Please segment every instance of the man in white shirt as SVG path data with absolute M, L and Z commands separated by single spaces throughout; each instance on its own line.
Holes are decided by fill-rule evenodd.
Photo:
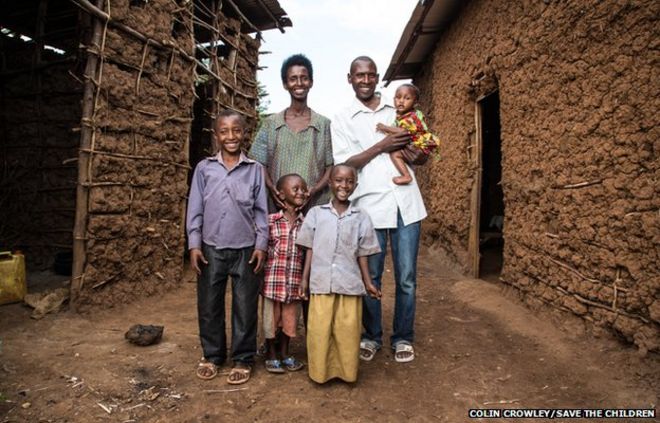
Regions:
M 353 205 L 365 211 L 370 215 L 377 232 L 381 253 L 369 257 L 369 268 L 374 283 L 380 290 L 388 239 L 391 243 L 396 286 L 395 311 L 391 340 L 396 362 L 410 362 L 415 356 L 413 347 L 414 331 L 416 279 L 416 265 L 420 234 L 421 220 L 426 217 L 426 210 L 413 172 L 413 181 L 406 185 L 395 185 L 391 179 L 399 174 L 389 156 L 389 152 L 402 149 L 407 163 L 420 164 L 427 158 L 411 146 L 409 133 L 402 128 L 398 133 L 386 136 L 375 129 L 378 123 L 391 125 L 395 123 L 396 112 L 391 100 L 380 96 L 375 90 L 379 79 L 375 62 L 370 57 L 360 56 L 351 63 L 348 80 L 356 94 L 351 105 L 339 112 L 331 124 L 333 152 L 335 164 L 345 162 L 359 169 L 359 184 L 351 198 Z M 360 358 L 369 362 L 382 346 L 381 304 L 379 300 L 365 298 L 363 313 L 364 332 L 360 346 Z

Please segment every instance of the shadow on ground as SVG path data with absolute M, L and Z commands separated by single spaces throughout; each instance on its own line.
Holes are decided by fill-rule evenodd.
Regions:
M 434 263 L 429 252 L 420 256 L 416 343 L 417 359 L 410 364 L 396 364 L 388 348 L 383 349 L 371 363 L 362 364 L 357 384 L 333 382 L 320 386 L 308 380 L 305 371 L 280 375 L 267 374 L 260 360 L 250 383 L 235 388 L 225 383 L 226 366 L 219 377 L 207 383 L 196 378 L 193 371 L 201 354 L 197 335 L 195 284 L 185 280 L 180 288 L 161 297 L 144 299 L 129 305 L 84 315 L 65 312 L 36 321 L 29 318 L 30 310 L 20 305 L 0 306 L 0 395 L 0 422 L 212 422 L 237 421 L 302 422 L 314 418 L 323 421 L 370 421 L 466 422 L 469 408 L 548 408 L 655 407 L 658 400 L 660 369 L 657 355 L 639 358 L 635 350 L 611 338 L 595 338 L 581 330 L 562 331 L 551 321 L 551 312 L 532 312 L 501 291 L 501 286 L 479 280 L 465 279 Z M 134 323 L 165 325 L 162 343 L 148 347 L 137 347 L 124 341 L 123 334 Z M 388 266 L 384 286 L 384 311 L 389 335 L 393 298 L 392 275 Z M 293 345 L 295 354 L 304 359 L 304 343 L 299 339 Z

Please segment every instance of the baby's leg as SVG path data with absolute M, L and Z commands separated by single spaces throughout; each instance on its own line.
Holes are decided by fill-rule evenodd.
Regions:
M 412 182 L 412 176 L 411 176 L 403 158 L 401 150 L 398 150 L 390 153 L 390 157 L 394 165 L 398 171 L 402 175 L 393 178 L 393 182 L 398 185 L 404 185 L 408 184 Z

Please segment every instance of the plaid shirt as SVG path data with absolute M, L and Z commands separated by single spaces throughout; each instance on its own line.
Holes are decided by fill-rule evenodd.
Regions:
M 268 216 L 269 226 L 268 259 L 266 264 L 262 296 L 279 302 L 288 303 L 301 299 L 298 292 L 302 279 L 304 249 L 295 244 L 296 238 L 303 219 L 302 214 L 291 224 L 284 215 L 283 211 L 278 212 Z

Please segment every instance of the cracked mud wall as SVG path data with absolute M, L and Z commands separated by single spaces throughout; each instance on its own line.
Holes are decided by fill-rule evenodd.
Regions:
M 98 88 L 94 114 L 90 123 L 94 130 L 90 154 L 85 251 L 86 257 L 82 286 L 77 302 L 83 309 L 98 306 L 106 307 L 165 290 L 181 282 L 183 268 L 184 246 L 183 216 L 187 192 L 188 148 L 194 93 L 194 65 L 172 50 L 179 49 L 193 55 L 193 40 L 189 31 L 181 30 L 181 26 L 190 27 L 188 9 L 192 10 L 192 3 L 182 8 L 172 1 L 131 2 L 127 1 L 112 1 L 110 12 L 112 18 L 172 48 L 166 49 L 147 44 L 108 25 L 104 38 L 103 59 L 97 78 Z
M 475 98 L 489 89 L 472 82 L 483 75 L 495 77 L 499 86 L 503 169 L 502 182 L 505 204 L 503 281 L 516 287 L 530 305 L 546 304 L 582 317 L 597 328 L 610 328 L 644 351 L 659 349 L 660 299 L 659 245 L 660 241 L 658 170 L 660 90 L 658 67 L 660 3 L 652 1 L 606 2 L 574 0 L 562 3 L 536 2 L 473 1 L 466 4 L 444 34 L 415 81 L 422 91 L 422 108 L 427 112 L 431 126 L 441 139 L 440 159 L 417 171 L 430 215 L 424 223 L 425 242 L 439 246 L 457 264 L 467 271 L 471 189 L 476 170 L 469 152 L 475 140 Z

